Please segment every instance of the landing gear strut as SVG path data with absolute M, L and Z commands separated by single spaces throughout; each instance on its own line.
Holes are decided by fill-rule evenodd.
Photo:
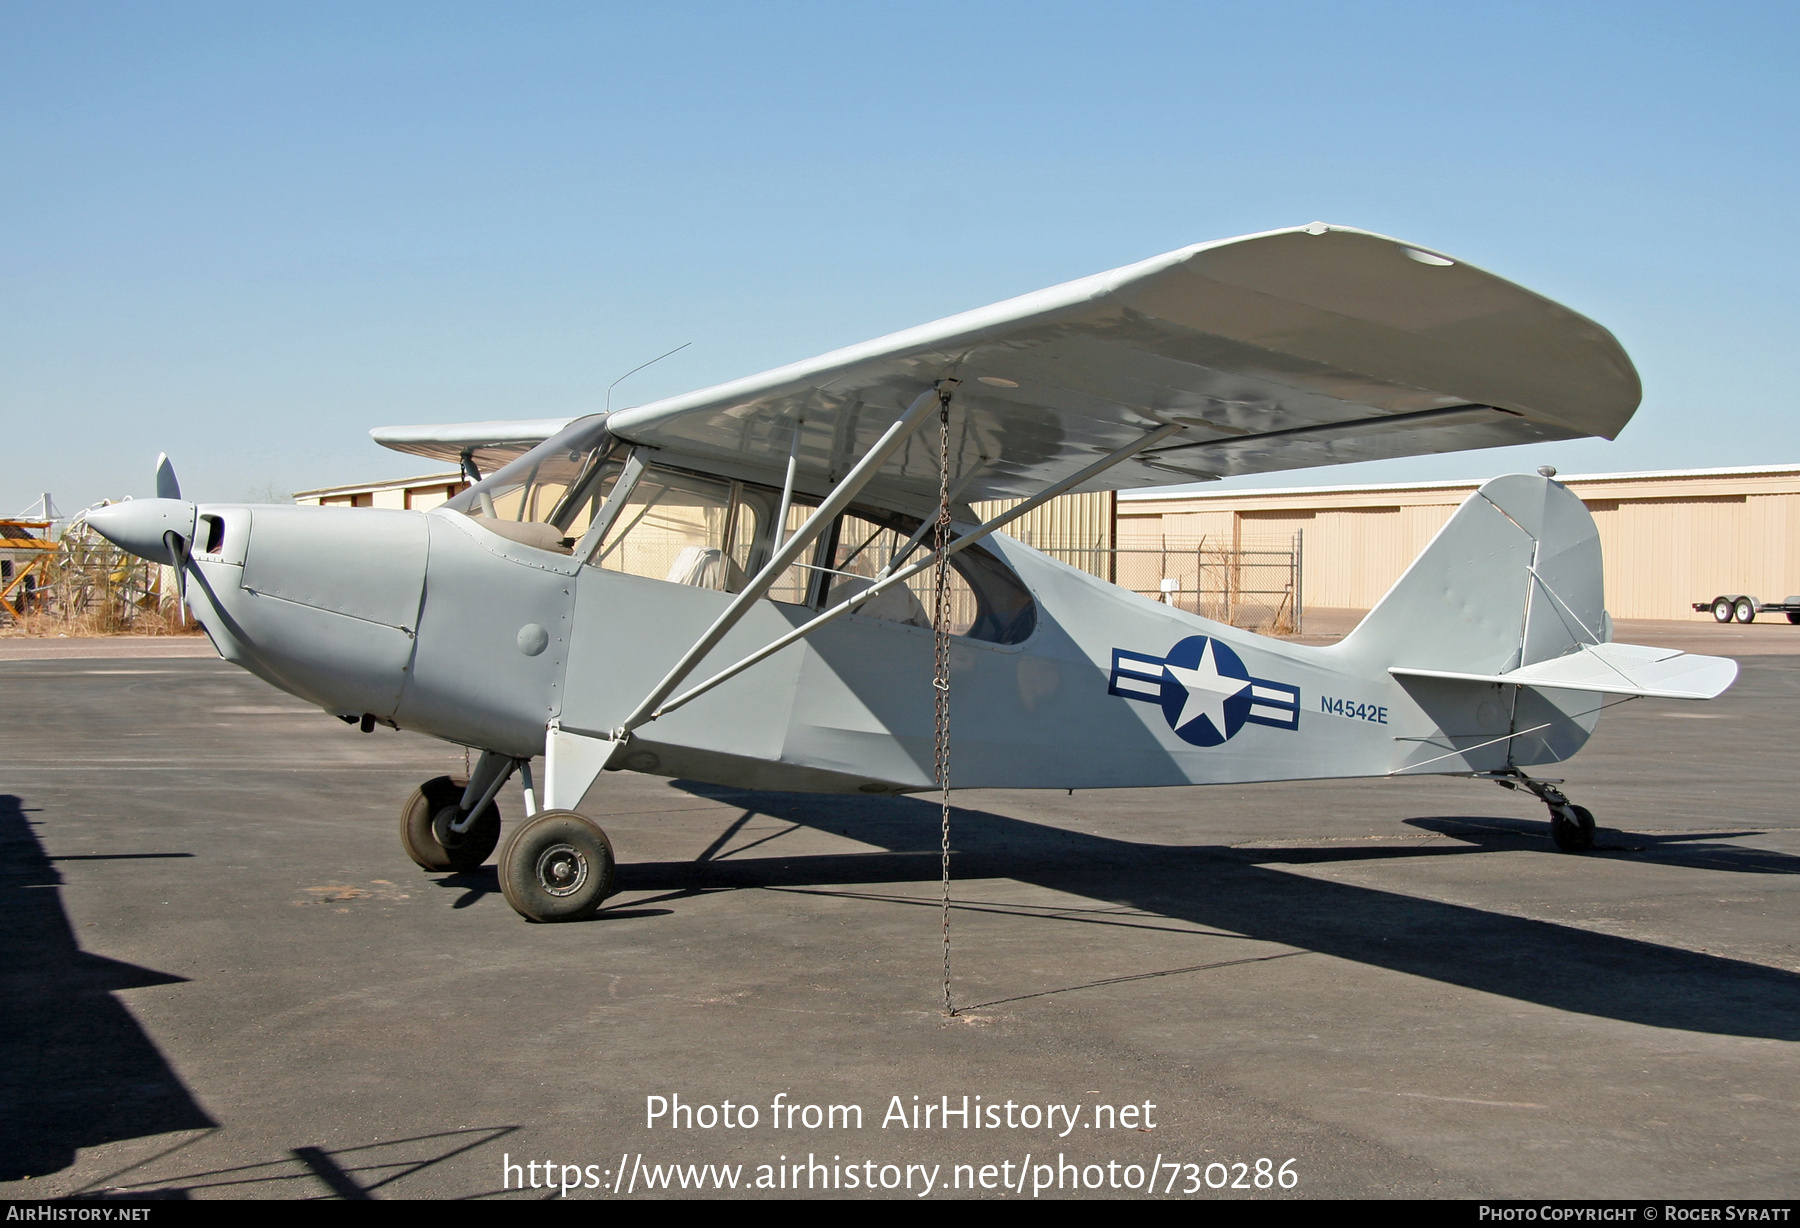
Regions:
M 1563 782 L 1532 779 L 1516 769 L 1509 769 L 1504 772 L 1487 773 L 1486 777 L 1509 789 L 1523 789 L 1532 793 L 1545 804 L 1550 813 L 1552 839 L 1560 851 L 1573 853 L 1592 850 L 1595 836 L 1595 819 L 1587 808 L 1571 803 L 1558 786 Z

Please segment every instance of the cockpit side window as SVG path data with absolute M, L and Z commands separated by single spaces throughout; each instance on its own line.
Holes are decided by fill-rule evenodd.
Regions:
M 733 496 L 735 483 L 654 465 L 648 467 L 629 492 L 622 492 L 625 502 L 613 518 L 604 541 L 598 543 L 588 562 L 594 567 L 734 593 L 745 583 L 744 553 L 736 549 L 732 523 L 737 508 Z
M 738 593 L 817 508 L 814 499 L 797 495 L 791 500 L 782 533 L 775 533 L 782 492 L 769 486 L 728 480 L 652 463 L 602 513 L 581 478 L 566 483 L 562 500 L 588 500 L 579 513 L 583 525 L 600 516 L 605 539 L 582 543 L 586 565 L 654 579 Z M 930 549 L 917 517 L 859 507 L 840 516 L 766 593 L 771 600 L 815 609 L 834 607 Z M 1036 607 L 1029 590 L 999 558 L 976 545 L 951 557 L 949 616 L 951 634 L 1002 644 L 1022 643 L 1036 629 Z M 932 619 L 933 577 L 929 571 L 891 588 L 858 606 L 858 614 L 929 629 Z M 598 478 L 593 490 L 612 491 L 618 474 Z M 631 462 L 626 456 L 601 461 L 601 472 Z

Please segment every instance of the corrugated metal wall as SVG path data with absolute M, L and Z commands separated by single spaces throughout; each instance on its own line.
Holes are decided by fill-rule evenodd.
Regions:
M 1066 495 L 1026 514 L 1002 531 L 1032 547 L 1048 551 L 1070 551 L 1065 557 L 1070 563 L 1109 580 L 1110 556 L 1097 553 L 1083 554 L 1079 551 L 1109 551 L 1116 545 L 1114 528 L 1116 497 L 1114 491 Z M 984 520 L 1017 506 L 1023 500 L 978 502 L 970 506 Z
M 1433 506 L 1376 506 L 1316 509 L 1255 509 L 1170 513 L 1154 516 L 1123 514 L 1118 525 L 1121 547 L 1156 547 L 1162 538 L 1191 548 L 1202 539 L 1237 549 L 1288 548 L 1298 534 L 1303 544 L 1302 574 L 1306 605 L 1313 608 L 1371 608 L 1454 511 L 1456 502 Z
M 1680 499 L 1632 500 L 1598 500 L 1590 504 L 1601 535 L 1607 570 L 1607 604 L 1616 617 L 1689 618 L 1691 603 L 1719 595 L 1747 594 L 1773 602 L 1800 590 L 1800 497 L 1743 495 Z
M 1700 472 L 1573 479 L 1571 486 L 1593 513 L 1602 542 L 1608 607 L 1615 617 L 1675 619 L 1704 618 L 1690 607 L 1720 594 L 1747 594 L 1769 602 L 1800 593 L 1800 472 L 1777 470 L 1729 475 Z M 1121 546 L 1155 545 L 1161 537 L 1190 544 L 1202 536 L 1246 544 L 1304 534 L 1303 588 L 1306 607 L 1367 610 L 1388 590 L 1473 489 L 1471 485 L 1442 488 L 1310 490 L 1126 502 L 1119 507 L 1118 532 Z
M 1316 513 L 1306 540 L 1304 580 L 1307 604 L 1316 607 L 1370 609 L 1404 571 L 1456 508 L 1451 505 L 1325 509 Z

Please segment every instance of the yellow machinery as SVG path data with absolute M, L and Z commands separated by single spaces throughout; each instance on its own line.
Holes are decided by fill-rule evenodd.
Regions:
M 0 519 L 0 589 L 0 611 L 14 618 L 30 607 L 37 591 L 48 586 L 50 566 L 60 544 L 47 536 L 51 520 Z

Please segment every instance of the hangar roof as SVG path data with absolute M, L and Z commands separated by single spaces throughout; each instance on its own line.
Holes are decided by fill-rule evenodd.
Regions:
M 1485 478 L 1466 479 L 1374 484 L 1355 484 L 1291 487 L 1244 487 L 1221 490 L 1215 488 L 1175 490 L 1120 491 L 1120 502 L 1223 500 L 1241 500 L 1254 497 L 1283 497 L 1399 491 L 1475 489 Z M 1726 478 L 1737 476 L 1766 476 L 1800 474 L 1800 463 L 1586 474 L 1558 474 L 1558 480 L 1566 484 L 1657 480 L 1669 482 Z

